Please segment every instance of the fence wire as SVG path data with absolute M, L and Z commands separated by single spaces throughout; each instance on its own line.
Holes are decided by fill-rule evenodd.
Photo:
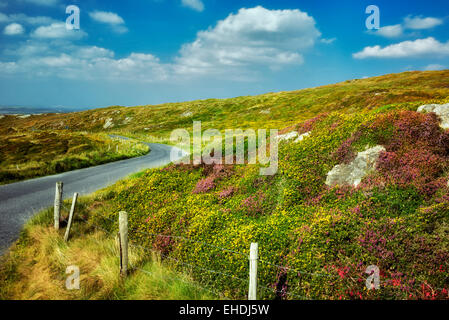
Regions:
M 129 239 L 129 244 L 131 247 L 138 248 L 147 252 L 155 253 L 161 257 L 185 266 L 213 274 L 217 274 L 249 284 L 249 280 L 241 278 L 230 273 L 201 267 L 185 262 L 164 254 L 157 250 L 142 246 Z M 243 257 L 248 258 L 248 254 L 238 251 L 218 246 L 205 242 L 188 238 L 187 237 L 161 234 L 152 233 L 140 230 L 135 230 L 128 235 L 132 235 L 138 233 L 149 236 L 156 237 L 176 239 L 188 242 L 201 244 L 205 246 L 217 249 Z M 279 265 L 263 259 L 257 260 L 262 264 L 264 264 L 286 272 L 295 272 L 298 276 L 305 275 L 309 275 L 315 277 L 322 277 L 340 279 L 339 275 L 326 274 L 324 273 L 310 272 L 286 266 Z M 258 283 L 258 289 L 260 289 L 272 292 L 276 294 L 295 297 L 296 299 L 307 300 L 313 300 L 312 298 L 292 293 L 285 290 L 281 290 Z M 224 295 L 195 283 L 188 282 L 180 277 L 177 277 L 179 280 L 213 294 L 221 298 L 227 298 Z M 88 224 L 104 232 L 112 237 L 116 237 L 116 236 L 104 228 L 95 224 L 79 215 L 75 216 Z M 425 283 L 421 284 L 415 284 L 414 288 L 418 289 L 425 285 L 432 291 L 437 290 L 441 291 L 449 289 L 445 288 L 433 288 L 429 283 Z M 379 283 L 386 288 L 391 284 L 391 280 L 384 280 Z M 111 221 L 114 225 L 119 222 L 103 215 L 99 217 Z M 149 274 L 150 272 L 130 264 L 132 268 Z M 63 208 L 67 211 L 70 210 L 63 204 Z M 352 279 L 355 283 L 358 280 Z

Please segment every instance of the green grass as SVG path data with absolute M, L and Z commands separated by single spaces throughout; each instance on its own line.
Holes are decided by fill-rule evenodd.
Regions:
M 210 289 L 198 285 L 187 275 L 178 272 L 165 262 L 161 262 L 157 254 L 150 254 L 135 247 L 130 247 L 129 257 L 131 265 L 127 278 L 122 278 L 119 274 L 119 263 L 117 243 L 114 238 L 102 231 L 89 226 L 81 219 L 75 219 L 73 232 L 68 243 L 63 241 L 63 234 L 64 230 L 56 231 L 51 227 L 52 215 L 52 209 L 45 210 L 30 221 L 22 232 L 18 241 L 2 259 L 0 270 L 0 300 L 33 300 L 48 299 L 52 300 L 69 299 L 81 300 L 114 299 L 122 299 L 145 300 L 149 299 L 178 300 L 218 299 L 218 295 Z M 65 288 L 66 274 L 66 268 L 74 264 L 80 268 L 80 290 L 69 290 Z M 78 214 L 83 215 L 84 202 L 82 198 Z
M 2 127 L 52 128 L 62 121 L 79 130 L 103 131 L 103 120 L 110 116 L 115 124 L 109 131 L 150 141 L 167 141 L 172 129 L 192 126 L 192 120 L 201 120 L 204 128 L 278 128 L 285 132 L 296 130 L 300 133 L 311 131 L 311 135 L 300 143 L 282 142 L 279 147 L 279 171 L 273 176 L 259 176 L 259 165 L 205 166 L 171 165 L 161 169 L 146 170 L 105 189 L 84 200 L 81 207 L 83 217 L 113 234 L 117 232 L 118 211 L 124 210 L 129 213 L 129 234 L 133 242 L 167 257 L 186 263 L 169 265 L 171 272 L 185 274 L 196 284 L 213 288 L 228 298 L 245 299 L 247 284 L 248 266 L 247 256 L 251 242 L 258 242 L 260 250 L 259 279 L 259 297 L 265 299 L 295 299 L 302 297 L 317 299 L 449 299 L 449 186 L 449 133 L 441 129 L 435 115 L 416 113 L 418 106 L 425 103 L 447 103 L 449 98 L 448 71 L 433 72 L 408 72 L 303 90 L 221 100 L 210 100 L 129 108 L 113 107 L 70 114 L 20 119 L 5 117 Z M 104 234 L 92 233 L 92 238 L 81 236 L 91 233 L 75 231 L 71 247 L 74 252 L 67 251 L 48 227 L 34 226 L 36 233 L 55 242 L 51 247 L 34 239 L 26 245 L 17 244 L 18 251 L 27 250 L 27 258 L 36 257 L 30 265 L 38 265 L 35 270 L 44 270 L 51 260 L 59 271 L 68 262 L 60 257 L 82 257 L 81 248 L 97 259 L 97 251 L 104 257 L 113 247 Z M 387 151 L 378 162 L 377 170 L 366 176 L 358 187 L 325 185 L 326 175 L 336 165 L 354 158 L 355 153 L 378 144 L 384 145 Z M 36 292 L 23 273 L 7 271 L 5 297 L 10 293 Z M 138 291 L 132 284 L 123 291 L 93 286 L 89 294 L 74 298 L 126 298 Z M 368 292 L 365 287 L 366 267 L 375 264 L 381 269 L 382 290 Z M 100 282 L 103 278 L 114 288 L 112 266 L 117 266 L 116 254 L 112 254 L 97 278 L 91 271 L 87 281 Z M 1 266 L 6 270 L 20 269 L 20 256 L 12 255 Z M 149 270 L 143 252 L 134 252 L 133 259 Z M 220 271 L 234 277 L 204 272 L 204 269 Z M 170 296 L 174 288 L 170 286 L 162 296 Z M 52 273 L 45 283 L 59 279 Z M 37 291 L 44 295 L 47 290 L 44 285 Z M 96 236 L 103 245 L 94 247 Z M 194 116 L 181 117 L 189 110 Z M 269 114 L 259 112 L 270 109 Z M 153 234 L 173 236 L 162 237 Z
M 30 131 L 6 133 L 0 136 L 0 152 L 2 156 L 0 160 L 0 184 L 8 183 L 48 175 L 101 164 L 143 155 L 149 151 L 149 147 L 134 140 L 122 140 L 109 138 L 107 134 L 80 132 L 63 131 Z
M 449 77 L 449 70 L 442 71 L 407 72 L 364 79 L 357 79 L 320 87 L 287 92 L 269 93 L 256 96 L 245 96 L 227 99 L 212 99 L 156 105 L 149 105 L 130 107 L 113 106 L 106 108 L 63 114 L 33 115 L 25 119 L 12 116 L 7 116 L 0 120 L 0 131 L 21 128 L 25 130 L 37 129 L 58 130 L 65 128 L 75 131 L 104 132 L 120 134 L 151 142 L 168 142 L 172 130 L 182 128 L 192 131 L 192 121 L 201 121 L 203 129 L 214 128 L 220 130 L 230 128 L 272 128 L 281 129 L 314 117 L 319 113 L 336 111 L 348 113 L 352 113 L 404 102 L 424 102 L 447 97 L 449 93 L 449 86 L 443 81 Z M 112 119 L 113 126 L 106 129 L 103 127 L 108 118 Z

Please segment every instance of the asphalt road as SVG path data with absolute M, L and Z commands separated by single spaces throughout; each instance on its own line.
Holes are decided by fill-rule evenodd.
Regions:
M 20 231 L 27 220 L 42 209 L 52 206 L 54 202 L 55 186 L 56 182 L 60 181 L 64 182 L 63 189 L 64 198 L 71 198 L 74 192 L 78 192 L 81 195 L 85 195 L 108 186 L 129 175 L 143 170 L 149 168 L 156 168 L 170 163 L 170 153 L 174 149 L 177 155 L 176 160 L 186 154 L 179 149 L 171 146 L 160 144 L 148 143 L 151 149 L 150 153 L 141 157 L 133 158 L 63 173 L 19 182 L 0 186 L 0 256 L 17 239 Z

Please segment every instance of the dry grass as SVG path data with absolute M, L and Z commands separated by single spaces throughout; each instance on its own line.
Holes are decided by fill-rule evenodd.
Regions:
M 131 268 L 130 274 L 125 280 L 119 276 L 119 268 L 118 249 L 115 239 L 101 231 L 99 231 L 78 219 L 75 223 L 72 236 L 68 244 L 63 241 L 63 230 L 57 231 L 50 227 L 52 210 L 46 210 L 28 224 L 22 233 L 18 241 L 2 259 L 0 266 L 0 299 L 17 300 L 48 300 L 87 299 L 91 300 L 116 299 L 163 299 L 170 300 L 213 299 L 217 297 L 212 294 L 198 287 L 189 276 L 180 274 L 171 267 L 161 262 L 156 255 L 149 255 L 139 249 L 131 247 L 129 256 L 130 264 L 138 269 Z M 73 265 L 80 268 L 80 290 L 68 290 L 65 286 L 67 276 L 65 272 L 67 267 Z

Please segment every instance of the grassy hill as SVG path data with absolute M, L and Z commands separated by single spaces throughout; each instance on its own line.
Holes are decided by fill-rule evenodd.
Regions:
M 410 72 L 352 81 L 312 89 L 222 100 L 211 100 L 130 108 L 114 107 L 77 113 L 27 119 L 9 119 L 8 126 L 48 129 L 61 122 L 79 130 L 101 131 L 108 118 L 116 125 L 106 130 L 154 139 L 166 139 L 173 128 L 191 127 L 192 120 L 203 120 L 203 128 L 284 128 L 284 132 L 312 133 L 301 142 L 282 141 L 279 148 L 279 172 L 273 176 L 259 176 L 259 165 L 171 165 L 161 169 L 148 170 L 130 179 L 121 181 L 85 200 L 82 213 L 88 221 L 114 234 L 117 230 L 118 211 L 125 210 L 130 214 L 130 233 L 133 243 L 159 253 L 164 263 L 172 265 L 202 285 L 210 287 L 230 298 L 244 298 L 247 290 L 248 253 L 251 242 L 258 242 L 260 250 L 259 275 L 259 297 L 269 299 L 448 299 L 449 285 L 449 132 L 441 129 L 436 114 L 415 112 L 422 103 L 449 103 L 449 71 L 432 72 Z M 352 162 L 358 152 L 377 145 L 384 147 L 374 170 L 365 177 L 357 187 L 342 185 L 329 186 L 325 183 L 327 174 L 335 165 Z M 11 277 L 12 271 L 30 255 L 19 243 L 11 252 L 3 266 L 0 276 Z M 371 264 L 380 268 L 381 290 L 369 291 L 365 288 L 366 270 Z M 47 214 L 36 227 L 50 229 L 51 217 Z M 10 288 L 20 285 L 20 277 L 16 278 Z
M 212 99 L 187 102 L 129 107 L 114 106 L 106 108 L 63 114 L 33 115 L 24 119 L 12 116 L 0 119 L 0 130 L 7 130 L 11 128 L 50 130 L 66 129 L 76 131 L 110 132 L 132 135 L 151 141 L 166 140 L 172 130 L 180 128 L 191 129 L 193 120 L 202 122 L 203 128 L 225 129 L 230 128 L 274 128 L 281 129 L 314 117 L 319 113 L 337 111 L 344 113 L 352 113 L 364 110 L 371 110 L 382 106 L 405 102 L 422 102 L 434 99 L 445 99 L 449 94 L 449 84 L 445 80 L 449 75 L 449 70 L 443 71 L 408 72 L 363 79 L 350 80 L 340 83 L 314 88 L 288 92 L 269 93 L 257 96 L 246 96 L 228 99 Z
M 74 132 L 66 130 L 18 130 L 11 128 L 0 127 L 4 130 L 0 135 L 0 184 L 8 183 L 82 168 L 142 155 L 148 153 L 149 147 L 136 141 L 132 142 L 109 138 L 108 134 L 80 132 Z

